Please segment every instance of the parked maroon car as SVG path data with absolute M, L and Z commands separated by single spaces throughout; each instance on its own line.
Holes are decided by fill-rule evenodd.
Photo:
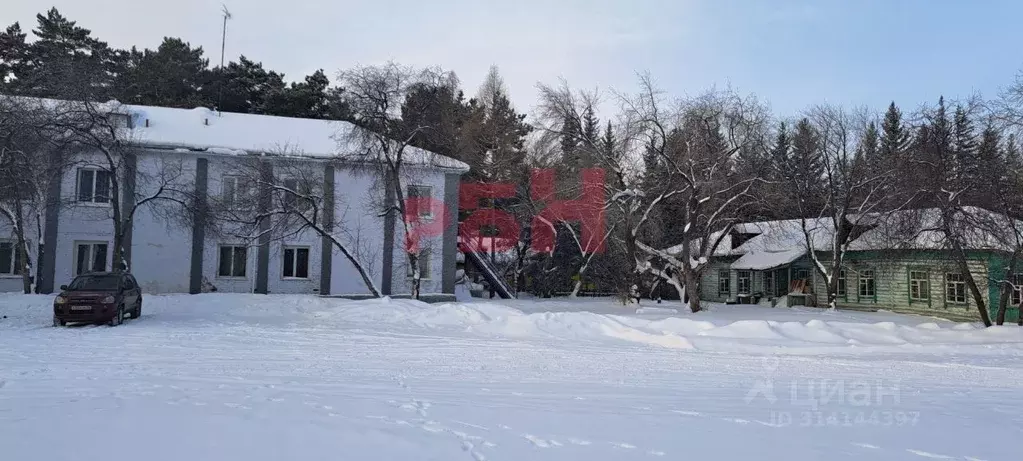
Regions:
M 54 300 L 53 326 L 63 326 L 70 322 L 105 322 L 112 326 L 119 326 L 127 313 L 133 320 L 141 315 L 142 297 L 140 289 L 134 277 L 126 273 L 90 273 L 77 276 L 69 285 L 60 286 L 61 292 Z

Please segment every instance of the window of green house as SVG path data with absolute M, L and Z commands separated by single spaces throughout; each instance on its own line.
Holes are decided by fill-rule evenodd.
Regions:
M 747 295 L 751 293 L 752 275 L 750 271 L 738 271 L 737 276 L 737 293 L 740 294 L 747 294 Z
M 959 273 L 948 273 L 946 276 L 946 302 L 950 304 L 967 304 L 966 291 L 966 280 L 964 275 Z
M 924 271 L 918 271 L 914 270 L 909 272 L 909 296 L 911 301 L 927 301 L 929 298 L 929 281 L 928 272 Z
M 810 273 L 809 269 L 805 268 L 798 268 L 794 270 L 794 275 L 793 280 L 808 280 L 810 277 Z
M 876 295 L 876 288 L 873 270 L 864 270 L 859 272 L 858 285 L 858 297 L 861 299 L 868 298 L 872 301 Z
M 718 277 L 719 277 L 718 281 L 719 283 L 718 287 L 719 289 L 718 294 L 721 295 L 726 296 L 730 295 L 730 272 L 726 270 L 721 270 L 723 271 L 719 271 Z
M 837 296 L 842 297 L 847 296 L 847 273 L 844 269 L 839 272 L 839 276 L 837 282 Z

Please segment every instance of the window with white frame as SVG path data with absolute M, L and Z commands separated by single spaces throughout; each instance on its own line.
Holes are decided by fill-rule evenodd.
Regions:
M 408 213 L 418 217 L 427 219 L 432 218 L 432 210 L 428 199 L 431 198 L 432 188 L 428 186 L 416 185 L 409 185 L 406 194 L 407 209 Z
M 927 301 L 929 298 L 929 290 L 930 292 L 928 271 L 912 270 L 909 273 L 910 292 L 909 295 L 911 301 Z
M 283 278 L 289 279 L 293 278 L 300 279 L 309 279 L 309 259 L 310 251 L 309 247 L 298 247 L 290 246 L 284 248 L 283 255 L 283 267 L 282 274 Z
M 727 296 L 731 294 L 730 285 L 730 271 L 726 270 L 721 270 L 718 275 L 719 289 L 718 294 L 721 295 Z
M 108 250 L 108 242 L 75 242 L 75 259 L 74 264 L 76 276 L 92 272 L 102 272 L 106 271 L 106 266 Z
M 966 279 L 963 273 L 946 273 L 946 302 L 952 304 L 967 304 L 966 291 Z
M 92 203 L 110 203 L 111 180 L 109 172 L 98 168 L 79 168 L 77 174 L 77 189 L 76 199 L 79 202 Z
M 748 271 L 737 271 L 737 294 L 745 294 L 747 295 L 751 293 L 752 272 Z
M 246 268 L 247 262 L 247 247 L 240 245 L 221 245 L 219 248 L 218 277 L 227 278 L 244 278 L 247 274 Z
M 0 276 L 14 276 L 21 275 L 24 264 L 23 253 L 18 246 L 16 241 L 4 240 L 0 240 Z
M 420 279 L 430 279 L 430 250 L 423 250 L 419 252 L 417 260 L 420 274 Z M 411 264 L 407 264 L 407 277 L 411 278 L 414 276 Z
M 874 270 L 863 270 L 859 272 L 858 283 L 858 294 L 860 298 L 874 298 L 876 295 L 876 288 L 874 274 Z
M 843 297 L 847 296 L 847 273 L 845 269 L 840 270 L 837 282 L 836 296 Z
M 288 178 L 283 181 L 282 187 L 287 190 L 281 191 L 283 203 L 286 209 L 292 209 L 305 210 L 310 208 L 311 203 L 308 197 L 312 194 L 312 189 L 311 185 L 308 181 L 296 178 Z
M 222 180 L 222 186 L 221 199 L 224 204 L 233 208 L 240 208 L 248 204 L 251 196 L 250 182 L 241 176 L 225 176 Z

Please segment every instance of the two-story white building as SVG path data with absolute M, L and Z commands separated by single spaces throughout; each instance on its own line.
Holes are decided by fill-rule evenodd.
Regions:
M 340 135 L 359 128 L 344 122 L 216 112 L 205 108 L 187 109 L 108 104 L 123 120 L 125 138 L 135 146 L 121 169 L 135 174 L 120 180 L 123 210 L 155 192 L 162 182 L 142 179 L 158 177 L 173 169 L 175 186 L 221 204 L 245 190 L 259 189 L 250 179 L 233 173 L 239 159 L 257 159 L 273 168 L 275 155 L 285 151 L 289 164 L 297 163 L 319 180 L 312 186 L 324 197 L 322 214 L 336 223 L 333 234 L 352 250 L 383 294 L 407 294 L 411 288 L 402 223 L 396 213 L 381 213 L 379 169 L 370 163 L 338 160 L 358 157 L 344 151 Z M 253 239 L 234 238 L 222 233 L 208 231 L 208 215 L 175 220 L 158 200 L 139 207 L 124 239 L 126 260 L 145 293 L 197 293 L 214 286 L 218 292 L 295 293 L 354 295 L 370 293 L 353 265 L 330 240 L 309 229 L 291 235 Z M 36 262 L 38 291 L 49 294 L 82 272 L 110 270 L 114 263 L 109 174 L 100 152 L 76 152 L 73 166 L 66 167 L 50 188 L 43 220 L 42 259 Z M 459 179 L 469 166 L 456 160 L 414 149 L 407 155 L 403 184 L 408 195 L 431 198 L 457 213 Z M 445 222 L 442 231 L 422 240 L 422 293 L 454 293 L 457 240 L 457 222 Z M 0 218 L 0 251 L 0 257 L 11 260 L 0 264 L 0 292 L 22 289 L 11 225 Z

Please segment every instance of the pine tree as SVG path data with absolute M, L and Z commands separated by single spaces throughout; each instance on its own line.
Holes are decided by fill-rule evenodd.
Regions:
M 961 105 L 957 105 L 954 112 L 953 120 L 952 145 L 954 172 L 964 187 L 971 187 L 978 184 L 980 180 L 980 171 L 982 167 L 978 158 L 977 145 L 978 145 L 973 122 Z
M 330 114 L 328 104 L 328 89 L 330 82 L 323 70 L 320 69 L 305 77 L 303 82 L 294 82 L 289 86 L 273 93 L 268 96 L 265 111 L 269 115 L 292 117 L 320 119 L 329 118 Z
M 490 154 L 489 169 L 489 178 L 500 180 L 523 179 L 519 177 L 526 159 L 525 138 L 533 128 L 525 122 L 526 114 L 519 114 L 512 105 L 510 100 L 502 91 L 498 91 L 492 101 L 484 127 L 484 145 Z
M 885 162 L 900 163 L 903 156 L 911 147 L 911 139 L 909 131 L 905 126 L 902 120 L 902 113 L 893 101 L 889 106 L 882 122 L 878 153 L 881 160 Z
M 783 180 L 790 179 L 792 174 L 791 153 L 791 141 L 788 135 L 788 129 L 785 123 L 781 122 L 779 126 L 775 141 L 769 153 L 770 169 L 770 177 L 774 180 Z
M 567 114 L 564 119 L 561 129 L 560 138 L 561 136 L 561 152 L 566 166 L 577 169 L 582 167 L 582 160 L 579 155 L 579 147 L 582 136 L 582 129 L 577 118 L 571 114 Z
M 123 54 L 109 48 L 106 43 L 91 36 L 91 31 L 82 27 L 62 16 L 56 8 L 52 8 L 44 15 L 37 15 L 38 26 L 32 33 L 38 38 L 28 46 L 26 54 L 27 58 L 21 73 L 10 85 L 11 91 L 22 95 L 71 99 L 106 99 L 114 94 L 114 81 L 123 70 Z
M 613 160 L 617 160 L 619 154 L 618 143 L 613 130 L 613 126 L 610 120 L 608 120 L 604 133 L 600 143 L 600 150 L 603 156 L 605 156 L 609 159 Z
M 880 146 L 879 143 L 879 135 L 876 124 L 872 121 L 868 123 L 868 124 L 864 132 L 861 142 L 864 158 L 868 163 L 872 164 L 878 161 L 879 151 Z
M 156 50 L 139 51 L 134 48 L 126 53 L 127 59 L 126 71 L 118 78 L 117 85 L 118 99 L 122 102 L 136 104 L 183 108 L 190 108 L 200 106 L 204 103 L 199 93 L 201 83 L 200 79 L 208 65 L 202 47 L 192 48 L 190 44 L 178 38 L 166 37 Z
M 791 157 L 792 173 L 796 176 L 798 181 L 804 182 L 809 185 L 818 183 L 823 176 L 824 166 L 819 136 L 808 119 L 804 118 L 797 123 L 791 142 Z
M 27 58 L 28 46 L 26 42 L 26 35 L 22 30 L 19 23 L 15 22 L 0 34 L 0 89 L 5 93 L 10 93 L 7 89 L 8 82 L 20 75 L 24 72 Z
M 200 93 L 206 102 L 219 110 L 227 112 L 266 114 L 272 107 L 272 98 L 284 90 L 285 86 L 283 74 L 264 69 L 262 63 L 255 62 L 241 55 L 237 62 L 231 62 L 223 68 L 219 67 L 206 72 L 206 77 Z
M 582 138 L 585 144 L 589 146 L 596 146 L 598 139 L 600 130 L 598 125 L 599 123 L 595 115 L 593 107 L 591 105 L 587 105 L 582 115 Z

